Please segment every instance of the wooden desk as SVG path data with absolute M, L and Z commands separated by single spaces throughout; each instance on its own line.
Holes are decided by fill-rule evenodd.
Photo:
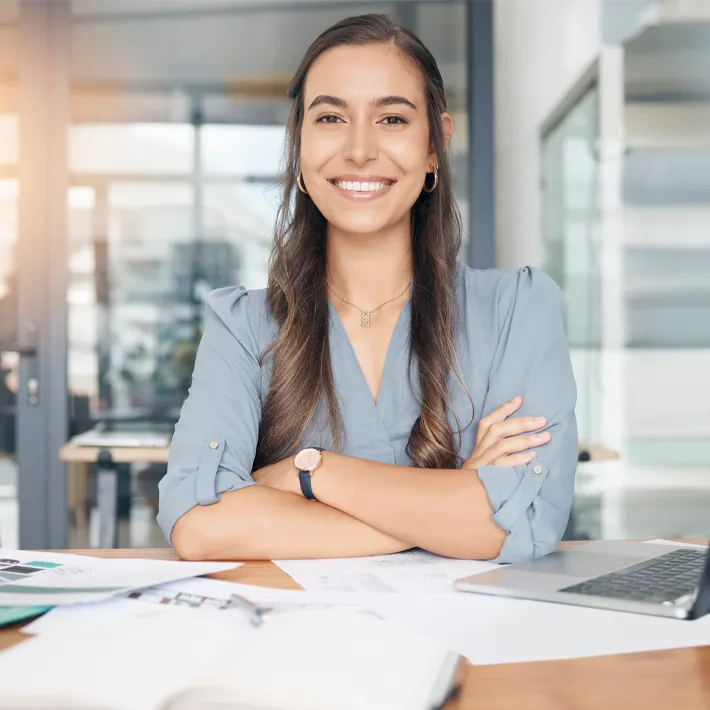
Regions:
M 169 446 L 139 447 L 115 447 L 105 447 L 111 454 L 114 463 L 168 463 Z M 94 464 L 102 447 L 86 446 L 74 444 L 70 440 L 59 449 L 59 459 L 70 464 Z
M 594 444 L 580 442 L 578 448 L 578 461 L 589 461 L 596 462 L 620 459 L 620 455 L 617 451 Z
M 647 710 L 707 710 L 710 706 L 710 647 L 704 647 L 582 659 L 487 666 L 469 666 L 465 669 L 460 697 L 450 710 L 625 710 L 640 708 Z M 217 579 L 288 589 L 300 589 L 295 582 L 271 562 L 248 562 L 243 567 L 211 576 Z M 172 550 L 133 550 L 85 550 L 73 552 L 111 558 L 124 557 L 158 559 L 178 559 Z M 24 623 L 0 630 L 0 649 L 7 648 L 27 638 L 19 631 Z

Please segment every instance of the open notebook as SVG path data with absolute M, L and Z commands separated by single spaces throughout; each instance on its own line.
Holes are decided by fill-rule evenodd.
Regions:
M 32 639 L 0 654 L 0 708 L 25 709 L 61 708 L 79 710 L 197 710 L 213 708 L 247 710 L 427 710 L 440 707 L 450 693 L 460 658 L 430 639 L 369 613 L 343 609 L 298 609 L 275 613 L 260 627 L 254 628 L 238 612 L 173 609 L 119 623 L 108 622 L 72 633 L 49 633 Z

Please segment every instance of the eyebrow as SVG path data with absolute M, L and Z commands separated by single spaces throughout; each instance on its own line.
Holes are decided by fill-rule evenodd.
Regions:
M 415 104 L 405 97 L 397 96 L 385 96 L 374 99 L 371 104 L 374 108 L 378 108 L 395 105 L 405 105 L 417 111 Z M 347 103 L 342 99 L 338 97 L 327 95 L 317 95 L 309 106 L 308 110 L 320 105 L 331 105 L 340 108 L 347 108 Z

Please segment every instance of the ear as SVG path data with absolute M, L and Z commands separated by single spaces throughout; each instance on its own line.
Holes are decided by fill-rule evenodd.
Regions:
M 441 114 L 442 125 L 444 136 L 444 140 L 445 148 L 449 148 L 448 147 L 450 143 L 453 131 L 453 120 L 451 114 L 447 112 Z
M 447 149 L 450 143 L 453 131 L 453 120 L 449 112 L 443 112 L 441 116 L 442 125 L 444 137 L 444 148 Z M 436 165 L 437 159 L 436 153 L 432 144 L 428 156 L 429 165 L 432 169 Z

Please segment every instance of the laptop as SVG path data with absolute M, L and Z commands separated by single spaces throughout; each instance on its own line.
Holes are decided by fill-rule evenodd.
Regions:
M 710 612 L 710 552 L 706 549 L 617 541 L 595 541 L 557 552 L 530 562 L 508 565 L 454 581 L 454 588 L 462 591 L 551 602 L 683 619 L 696 619 Z

